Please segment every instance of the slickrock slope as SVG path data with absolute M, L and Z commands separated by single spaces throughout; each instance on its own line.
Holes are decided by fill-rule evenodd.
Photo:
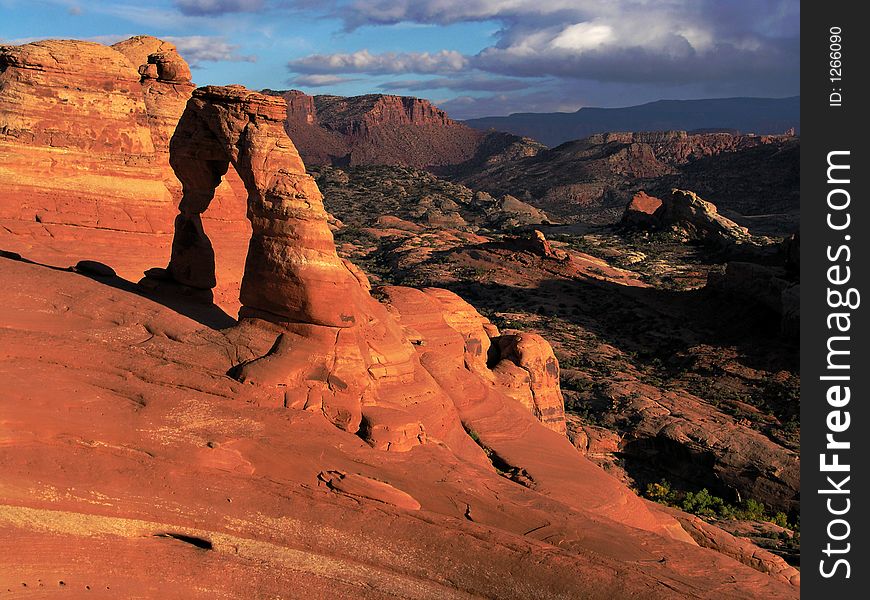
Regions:
M 0 585 L 17 592 L 58 590 L 75 595 L 176 598 L 305 596 L 313 598 L 463 598 L 470 597 L 610 598 L 631 596 L 641 598 L 797 598 L 796 589 L 711 551 L 619 524 L 500 477 L 486 461 L 464 460 L 443 444 L 428 443 L 405 453 L 384 452 L 333 426 L 318 413 L 274 406 L 263 387 L 242 384 L 224 375 L 240 358 L 257 354 L 242 329 L 215 330 L 201 324 L 200 304 L 178 302 L 173 309 L 120 287 L 118 279 L 98 279 L 1 258 L 0 374 L 7 384 L 0 399 L 0 466 L 4 474 L 0 506 Z M 579 483 L 593 490 L 606 475 L 591 468 L 594 480 Z M 538 441 L 559 437 L 538 425 Z
M 275 92 L 266 90 L 269 94 L 282 95 L 288 103 L 286 129 L 308 166 L 396 165 L 439 170 L 506 160 L 535 154 L 544 147 L 530 139 L 497 132 L 484 133 L 452 120 L 442 111 L 424 99 L 377 94 L 349 97 L 321 95 L 309 96 L 297 90 Z
M 552 426 L 558 422 L 558 365 L 547 344 L 539 337 L 500 332 L 460 299 L 444 291 L 389 287 L 371 297 L 365 275 L 337 257 L 319 191 L 283 130 L 285 103 L 235 86 L 195 90 L 170 141 L 170 164 L 183 185 L 169 264 L 136 286 L 91 262 L 73 272 L 1 257 L 0 376 L 9 383 L 0 401 L 0 466 L 5 474 L 0 496 L 0 583 L 10 590 L 54 586 L 102 597 L 267 597 L 289 593 L 310 597 L 410 598 L 511 597 L 567 598 L 796 598 L 797 588 L 715 552 L 698 547 L 673 518 L 646 503 L 575 450 L 566 437 L 539 422 L 531 408 Z M 214 305 L 198 303 L 184 293 L 215 287 L 216 253 L 202 224 L 223 175 L 231 164 L 244 182 L 252 230 L 241 288 L 241 318 L 237 325 Z M 509 363 L 526 371 L 532 407 L 524 407 L 501 384 L 498 370 Z

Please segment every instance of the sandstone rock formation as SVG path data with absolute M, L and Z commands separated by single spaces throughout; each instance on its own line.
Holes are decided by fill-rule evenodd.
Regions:
M 62 266 L 69 256 L 111 262 L 124 277 L 133 278 L 157 261 L 169 246 L 176 207 L 181 198 L 181 185 L 169 165 L 169 142 L 193 89 L 189 68 L 172 44 L 150 36 L 137 36 L 110 46 L 71 40 L 49 40 L 0 50 L 0 183 L 0 221 L 4 223 L 5 246 L 24 252 L 27 256 Z M 235 311 L 250 227 L 245 215 L 246 190 L 232 167 L 217 190 L 205 226 L 216 246 L 227 258 L 218 265 L 217 299 Z
M 674 517 L 701 547 L 714 549 L 739 561 L 757 570 L 768 574 L 777 579 L 795 586 L 800 586 L 800 571 L 796 568 L 791 566 L 780 557 L 770 552 L 760 548 L 746 539 L 736 537 L 716 526 L 707 522 L 696 516 L 688 514 L 676 509 L 664 508 L 666 512 Z
M 476 192 L 474 199 L 475 203 L 487 204 L 487 199 L 492 206 L 488 211 L 488 224 L 494 227 L 504 229 L 523 226 L 534 225 L 550 224 L 550 218 L 542 211 L 508 194 L 496 201 L 488 194 L 484 192 Z
M 701 241 L 719 248 L 726 248 L 735 244 L 750 242 L 752 238 L 747 229 L 720 215 L 715 205 L 702 199 L 694 192 L 675 189 L 663 200 L 649 196 L 643 192 L 639 192 L 626 207 L 622 219 L 622 226 L 650 231 L 667 231 L 683 241 Z
M 5 383 L 0 409 L 0 433 L 0 464 L 4 474 L 0 500 L 0 585 L 15 590 L 61 589 L 70 596 L 200 598 L 286 595 L 288 588 L 308 597 L 401 598 L 496 598 L 633 597 L 654 600 L 699 597 L 794 599 L 798 591 L 721 554 L 621 523 L 635 508 L 631 493 L 598 469 L 562 461 L 563 438 L 541 426 L 516 402 L 488 409 L 477 389 L 460 378 L 451 393 L 469 408 L 463 420 L 507 461 L 526 462 L 535 490 L 500 476 L 485 460 L 461 459 L 447 446 L 431 442 L 404 453 L 383 452 L 332 426 L 318 412 L 270 408 L 267 387 L 242 384 L 222 374 L 240 358 L 257 355 L 263 346 L 262 330 L 242 327 L 217 331 L 189 318 L 195 305 L 177 304 L 175 309 L 82 275 L 0 258 L 0 354 L 0 375 Z M 442 357 L 462 374 L 461 357 L 433 344 L 416 346 L 427 364 Z M 511 446 L 498 448 L 513 427 L 532 433 L 526 443 L 511 433 Z M 609 509 L 618 522 L 601 516 L 597 498 Z M 451 338 L 460 350 L 466 342 L 458 332 Z M 564 484 L 563 501 L 548 495 Z
M 509 395 L 517 399 L 544 424 L 560 434 L 566 434 L 566 427 L 563 397 L 559 388 L 559 370 L 558 363 L 549 344 L 538 334 L 512 331 L 503 333 L 495 339 L 497 359 L 493 368 L 498 382 L 508 390 Z
M 671 232 L 683 239 L 702 241 L 720 247 L 726 247 L 733 244 L 751 241 L 751 237 L 747 229 L 720 215 L 715 205 L 702 199 L 693 192 L 674 189 L 669 197 L 665 199 L 653 215 L 653 221 L 657 227 Z
M 517 250 L 530 252 L 544 258 L 559 261 L 568 261 L 570 258 L 568 254 L 562 250 L 554 249 L 550 242 L 540 230 L 534 229 L 527 235 L 507 237 L 505 240 L 505 244 L 512 248 Z
M 194 92 L 172 139 L 170 162 L 184 188 L 167 275 L 184 286 L 207 289 L 214 287 L 214 252 L 201 224 L 221 177 L 232 163 L 248 188 L 248 213 L 253 229 L 241 289 L 241 315 L 247 327 L 260 328 L 275 341 L 268 354 L 237 366 L 233 372 L 240 381 L 282 387 L 283 405 L 322 411 L 336 426 L 359 434 L 375 446 L 403 451 L 430 438 L 442 440 L 460 435 L 459 421 L 427 372 L 420 367 L 412 346 L 386 315 L 384 308 L 369 296 L 366 278 L 337 257 L 319 191 L 283 130 L 284 100 L 251 92 L 239 86 L 202 88 Z M 538 336 L 503 337 L 498 351 L 521 374 L 502 375 L 535 415 L 559 432 L 565 433 L 562 399 L 558 387 L 558 366 L 549 345 Z M 432 291 L 453 330 L 466 334 L 465 346 L 481 373 L 486 372 L 490 341 L 481 316 L 456 296 L 444 291 Z M 405 392 L 398 397 L 396 386 L 405 386 Z M 425 413 L 417 405 L 430 406 Z
M 222 177 L 232 162 L 248 189 L 248 215 L 254 229 L 248 253 L 240 298 L 248 311 L 268 315 L 275 319 L 347 328 L 358 320 L 355 314 L 360 284 L 336 255 L 319 191 L 283 130 L 284 102 L 280 99 L 254 94 L 240 87 L 217 88 L 207 87 L 195 92 L 179 122 L 170 144 L 170 163 L 183 186 L 172 256 L 168 269 L 175 281 L 192 287 L 209 288 L 215 286 L 213 250 L 202 228 L 201 216 L 209 207 Z
M 135 67 L 120 53 L 103 45 L 87 42 L 51 40 L 0 48 L 0 218 L 43 224 L 55 224 L 135 232 L 165 232 L 171 229 L 172 200 L 160 177 L 161 167 L 149 126 L 148 116 Z

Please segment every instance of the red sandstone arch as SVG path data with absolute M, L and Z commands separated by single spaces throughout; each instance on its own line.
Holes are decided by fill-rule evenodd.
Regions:
M 242 316 L 254 316 L 274 321 L 285 321 L 346 328 L 357 322 L 361 295 L 366 291 L 337 255 L 319 191 L 283 128 L 286 107 L 284 99 L 261 95 L 239 86 L 217 87 L 209 86 L 195 90 L 170 141 L 170 163 L 183 188 L 168 271 L 177 282 L 196 288 L 210 289 L 215 287 L 214 250 L 203 228 L 201 216 L 214 198 L 215 191 L 231 163 L 244 183 L 247 193 L 247 213 L 252 229 L 241 287 Z

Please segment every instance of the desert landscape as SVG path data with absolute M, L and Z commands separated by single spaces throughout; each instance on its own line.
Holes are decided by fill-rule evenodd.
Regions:
M 501 598 L 798 598 L 800 594 L 799 137 L 789 125 L 768 133 L 700 130 L 610 130 L 548 146 L 532 137 L 456 120 L 426 99 L 378 93 L 347 97 L 232 85 L 196 87 L 187 60 L 172 42 L 143 34 L 109 45 L 91 41 L 47 40 L 0 46 L 0 529 L 0 595 L 7 597 L 186 598 Z

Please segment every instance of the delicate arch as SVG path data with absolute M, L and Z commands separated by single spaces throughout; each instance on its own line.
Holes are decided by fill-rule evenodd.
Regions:
M 270 320 L 298 322 L 341 327 L 352 326 L 357 320 L 357 297 L 365 291 L 337 255 L 319 191 L 283 127 L 287 107 L 283 98 L 261 95 L 239 86 L 217 87 L 210 86 L 195 90 L 170 141 L 170 163 L 183 188 L 175 229 L 168 272 L 178 282 L 195 288 L 210 289 L 216 286 L 214 251 L 202 225 L 201 215 L 208 209 L 222 178 L 232 164 L 244 183 L 247 193 L 247 215 L 253 227 L 241 287 L 242 316 L 256 316 Z

